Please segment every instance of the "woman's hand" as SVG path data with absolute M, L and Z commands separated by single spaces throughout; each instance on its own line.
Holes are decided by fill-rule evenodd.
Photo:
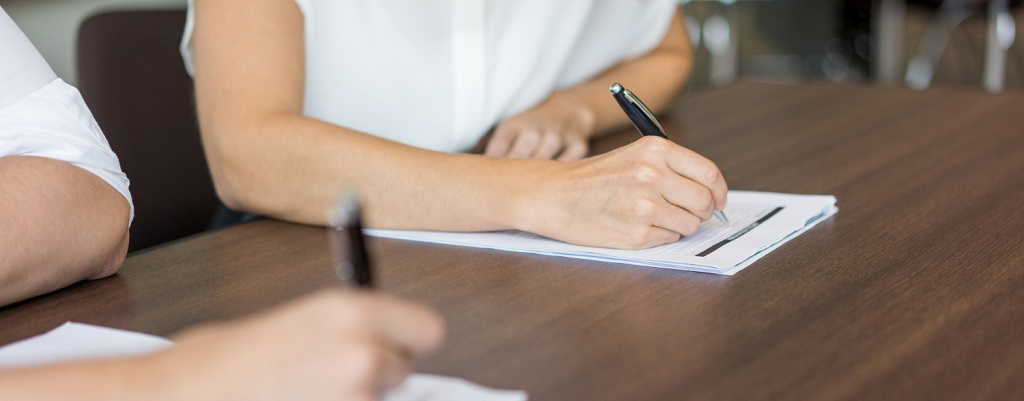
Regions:
M 629 145 L 605 154 L 567 164 L 552 164 L 525 201 L 518 215 L 522 225 L 520 229 L 574 244 L 625 249 L 641 249 L 673 242 L 696 231 L 701 222 L 710 218 L 713 211 L 725 209 L 727 185 L 720 171 L 714 163 L 700 155 L 663 138 L 644 137 Z
M 443 336 L 443 324 L 440 316 L 424 306 L 381 295 L 333 290 L 318 293 L 246 319 L 192 330 L 179 337 L 177 346 L 150 359 L 168 375 L 148 379 L 172 387 L 161 393 L 169 399 L 306 400 L 378 400 L 381 393 L 400 384 L 411 369 L 414 361 L 439 345 Z
M 556 159 L 562 161 L 571 161 L 581 159 L 587 155 L 589 138 L 594 134 L 596 119 L 594 111 L 582 104 L 560 97 L 556 93 L 543 103 L 525 112 L 507 119 L 498 124 L 485 149 L 485 155 L 495 157 L 545 159 Z

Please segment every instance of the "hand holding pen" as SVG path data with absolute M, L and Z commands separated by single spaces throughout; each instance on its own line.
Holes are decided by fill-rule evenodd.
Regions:
M 644 136 L 655 136 L 668 139 L 662 127 L 653 114 L 642 101 L 631 92 L 618 83 L 614 83 L 610 88 L 610 92 L 638 131 Z M 712 214 L 723 223 L 728 224 L 728 220 L 723 211 L 717 210 Z
M 568 163 L 531 163 L 527 168 L 540 168 L 543 179 L 526 182 L 519 196 L 527 195 L 519 207 L 509 208 L 508 212 L 518 224 L 513 228 L 580 245 L 627 249 L 647 248 L 677 241 L 680 237 L 694 233 L 703 221 L 712 217 L 715 210 L 724 208 L 727 188 L 718 168 L 707 158 L 667 140 L 645 137 L 631 144 L 604 154 Z M 352 194 L 346 194 L 338 202 L 329 217 L 331 237 L 339 276 L 358 286 L 368 286 L 372 279 L 361 230 L 358 199 Z

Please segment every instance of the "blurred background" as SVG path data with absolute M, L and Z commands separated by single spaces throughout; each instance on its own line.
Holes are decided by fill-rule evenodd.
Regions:
M 1023 11 L 1019 0 L 683 0 L 692 38 L 698 47 L 694 86 L 719 85 L 736 78 L 777 81 L 875 82 L 890 85 L 905 85 L 922 90 L 931 85 L 947 85 L 987 87 L 994 92 L 1004 89 L 1020 89 L 1024 83 L 1024 45 L 1020 45 Z
M 989 90 L 1020 89 L 1024 83 L 1024 48 L 1021 44 L 1021 24 L 1024 13 L 1018 0 L 682 0 L 697 49 L 696 69 L 693 79 L 693 88 L 727 84 L 737 78 L 785 82 L 795 81 L 875 82 L 906 85 L 920 89 L 933 85 L 951 85 L 985 87 L 986 57 L 997 57 L 995 63 L 1001 64 L 1001 82 Z M 118 9 L 184 8 L 186 0 L 0 0 L 0 4 L 29 36 L 62 78 L 76 84 L 75 43 L 78 26 L 91 14 Z M 1008 10 L 995 18 L 988 18 L 993 3 Z M 987 46 L 996 50 L 986 53 Z

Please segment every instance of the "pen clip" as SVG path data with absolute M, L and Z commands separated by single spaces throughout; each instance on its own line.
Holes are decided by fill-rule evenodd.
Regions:
M 639 110 L 644 114 L 646 118 L 656 126 L 662 136 L 665 136 L 665 131 L 648 107 L 628 89 L 623 88 L 622 91 L 625 98 Z

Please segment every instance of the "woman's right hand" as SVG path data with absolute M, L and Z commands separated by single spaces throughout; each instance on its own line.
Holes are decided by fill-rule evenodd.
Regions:
M 150 374 L 149 380 L 166 385 L 160 391 L 167 399 L 310 400 L 377 400 L 383 391 L 399 385 L 412 368 L 413 362 L 439 345 L 443 336 L 443 322 L 437 313 L 421 305 L 377 294 L 332 290 L 311 295 L 245 319 L 191 330 L 177 338 L 179 345 L 147 360 L 166 374 L 158 377 L 158 371 L 139 370 L 140 374 Z
M 573 162 L 550 164 L 547 176 L 521 205 L 519 214 L 520 229 L 574 244 L 623 249 L 641 249 L 673 242 L 696 231 L 701 222 L 710 218 L 714 210 L 723 210 L 726 205 L 727 184 L 717 166 L 705 157 L 663 138 L 644 137 L 631 144 L 605 154 Z

